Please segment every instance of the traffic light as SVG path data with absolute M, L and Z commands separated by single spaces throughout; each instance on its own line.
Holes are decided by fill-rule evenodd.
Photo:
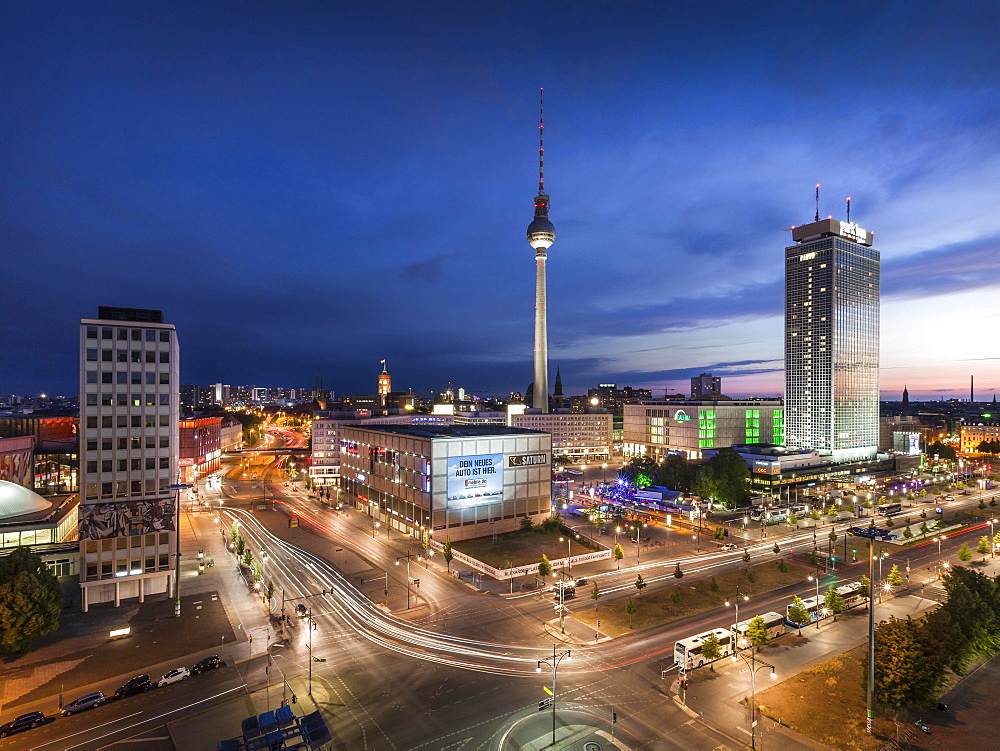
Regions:
M 617 713 L 616 711 L 613 711 L 613 724 L 618 722 Z

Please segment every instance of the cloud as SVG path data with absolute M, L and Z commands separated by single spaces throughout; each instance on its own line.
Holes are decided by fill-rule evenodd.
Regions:
M 416 281 L 427 282 L 436 281 L 442 277 L 444 270 L 445 262 L 458 256 L 458 252 L 436 256 L 427 260 L 412 263 L 404 267 L 399 273 L 399 277 L 406 281 Z
M 918 298 L 966 291 L 978 288 L 997 286 L 1000 282 L 1000 236 L 990 236 L 966 242 L 948 245 L 882 263 L 882 298 Z

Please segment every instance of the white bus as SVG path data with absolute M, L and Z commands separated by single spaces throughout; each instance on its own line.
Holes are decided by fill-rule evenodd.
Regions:
M 785 619 L 780 613 L 774 612 L 768 612 L 759 615 L 764 621 L 769 639 L 777 638 L 785 633 Z M 744 649 L 750 646 L 746 638 L 746 633 L 753 618 L 751 618 L 732 625 L 730 630 L 735 636 L 737 649 Z
M 902 511 L 902 506 L 900 502 L 889 503 L 881 504 L 877 506 L 877 514 L 885 516 L 889 516 L 903 512 Z
M 720 649 L 720 658 L 727 656 L 733 651 L 733 636 L 731 631 L 725 629 L 717 628 L 676 642 L 674 652 L 674 663 L 684 669 L 691 669 L 702 666 L 707 662 L 711 661 L 703 656 L 701 650 L 705 640 L 713 633 L 718 638 Z

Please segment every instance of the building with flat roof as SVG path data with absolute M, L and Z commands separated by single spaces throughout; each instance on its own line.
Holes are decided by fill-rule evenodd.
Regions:
M 177 482 L 179 435 L 179 351 L 174 324 L 164 323 L 161 311 L 101 306 L 98 318 L 80 320 L 80 471 L 81 501 L 79 518 L 81 606 L 85 613 L 91 603 L 113 602 L 118 607 L 122 598 L 138 598 L 141 603 L 148 594 L 169 593 L 176 583 L 177 501 L 169 486 Z
M 830 219 L 818 220 L 791 230 L 794 244 L 785 248 L 785 409 L 787 446 L 815 450 L 830 456 L 834 462 L 870 459 L 876 455 L 879 439 L 879 359 L 880 253 L 872 247 L 872 234 L 854 224 Z
M 556 410 L 546 413 L 531 409 L 521 414 L 513 414 L 509 416 L 510 424 L 517 427 L 549 433 L 552 437 L 552 449 L 555 456 L 566 456 L 573 462 L 610 461 L 613 444 L 613 414 L 595 410 L 582 413 L 574 413 L 568 409 Z
M 430 533 L 439 541 L 464 539 L 517 530 L 525 517 L 538 524 L 551 513 L 551 481 L 552 443 L 550 434 L 515 427 L 489 426 L 362 425 L 345 423 L 340 426 L 340 471 L 344 499 L 372 516 L 372 523 L 392 528 L 417 538 Z
M 706 450 L 753 443 L 784 444 L 784 409 L 780 400 L 748 400 L 684 401 L 652 400 L 644 403 L 624 405 L 623 454 L 628 457 L 651 456 L 658 459 L 670 454 L 679 454 L 693 460 L 701 460 Z
M 710 373 L 703 373 L 690 379 L 691 399 L 706 399 L 722 395 L 721 386 L 721 377 L 714 376 Z

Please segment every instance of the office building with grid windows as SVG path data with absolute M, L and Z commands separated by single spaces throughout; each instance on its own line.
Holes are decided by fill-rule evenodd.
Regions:
M 627 457 L 650 456 L 659 459 L 669 454 L 679 454 L 691 460 L 701 460 L 707 450 L 723 448 L 739 444 L 782 444 L 784 440 L 784 413 L 782 402 L 775 400 L 715 400 L 681 401 L 651 400 L 642 403 L 624 405 L 623 428 L 623 454 Z
M 794 245 L 785 248 L 785 399 L 786 445 L 792 448 L 814 450 L 836 462 L 871 459 L 876 455 L 879 435 L 879 330 L 880 264 L 879 251 L 872 247 L 872 234 L 854 224 L 827 219 L 791 229 Z
M 97 318 L 80 320 L 80 501 L 79 524 L 82 606 L 85 613 L 91 604 L 138 598 L 141 603 L 147 595 L 171 592 L 176 564 L 177 503 L 169 486 L 178 479 L 179 381 L 179 353 L 175 327 L 164 322 L 161 311 L 101 306 Z

